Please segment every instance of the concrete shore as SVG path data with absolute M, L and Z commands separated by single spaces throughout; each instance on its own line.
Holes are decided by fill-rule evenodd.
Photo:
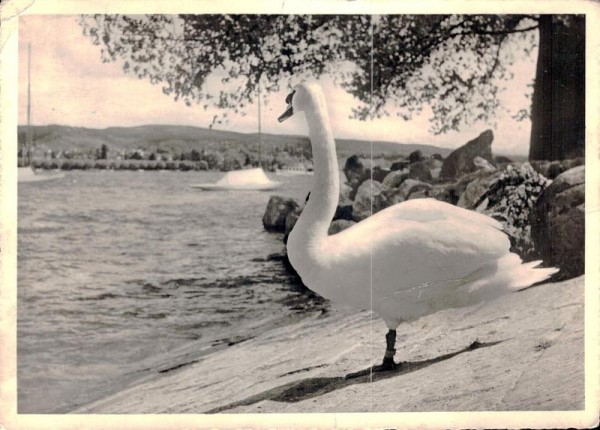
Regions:
M 396 361 L 406 362 L 398 371 L 368 374 L 348 380 L 345 376 L 380 362 L 384 351 L 386 327 L 381 320 L 371 313 L 340 309 L 263 333 L 258 336 L 208 355 L 197 361 L 160 373 L 121 392 L 77 409 L 73 413 L 134 413 L 138 414 L 201 413 L 396 412 L 435 411 L 519 411 L 582 410 L 584 406 L 584 278 L 580 277 L 559 283 L 539 285 L 501 298 L 495 301 L 467 308 L 447 310 L 398 327 Z

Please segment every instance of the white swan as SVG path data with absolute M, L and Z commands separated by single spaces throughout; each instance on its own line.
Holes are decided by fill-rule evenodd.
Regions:
M 492 299 L 546 279 L 559 270 L 554 268 L 535 269 L 541 261 L 523 264 L 518 255 L 509 252 L 509 240 L 501 230 L 501 224 L 487 216 L 432 199 L 417 199 L 403 202 L 385 209 L 341 232 L 329 237 L 327 232 L 339 200 L 339 174 L 334 140 L 330 127 L 324 95 L 318 85 L 305 83 L 295 87 L 286 100 L 287 110 L 279 118 L 280 122 L 297 112 L 304 112 L 308 124 L 314 164 L 314 182 L 310 196 L 287 242 L 289 260 L 307 287 L 335 303 L 342 303 L 361 309 L 371 309 L 383 319 L 390 330 L 386 336 L 387 346 L 382 365 L 373 370 L 390 370 L 396 367 L 394 360 L 396 329 L 399 324 L 444 309 L 465 306 Z

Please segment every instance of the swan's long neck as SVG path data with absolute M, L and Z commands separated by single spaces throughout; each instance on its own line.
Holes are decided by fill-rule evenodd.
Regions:
M 313 109 L 306 110 L 305 113 L 309 128 L 309 136 L 311 141 L 314 167 L 313 186 L 308 200 L 289 238 L 288 246 L 294 248 L 293 252 L 303 260 L 312 264 L 317 264 L 320 245 L 327 236 L 328 229 L 335 213 L 339 198 L 339 173 L 335 145 L 325 104 L 317 100 Z

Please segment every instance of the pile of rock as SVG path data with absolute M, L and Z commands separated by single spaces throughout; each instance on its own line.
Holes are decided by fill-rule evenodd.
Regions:
M 585 166 L 580 166 L 568 170 L 558 176 L 541 194 L 533 211 L 531 219 L 531 234 L 538 254 L 548 265 L 560 267 L 561 271 L 555 277 L 560 280 L 570 279 L 584 273 L 585 256 L 584 252 L 585 240 Z
M 412 152 L 406 159 L 396 160 L 388 169 L 372 165 L 371 160 L 364 160 L 355 155 L 348 158 L 343 168 L 346 182 L 342 188 L 340 199 L 329 233 L 334 234 L 392 205 L 411 199 L 432 198 L 486 214 L 500 221 L 511 240 L 512 251 L 518 253 L 525 261 L 541 258 L 546 264 L 562 268 L 558 279 L 566 279 L 583 274 L 584 244 L 584 169 L 581 160 L 568 160 L 558 163 L 516 163 L 505 157 L 493 157 L 491 149 L 494 134 L 488 130 L 451 153 L 445 160 L 438 154 L 426 158 L 421 151 Z M 301 206 L 295 200 L 272 196 L 262 221 L 267 230 L 289 234 L 301 212 Z M 553 182 L 540 172 L 551 174 L 564 171 Z

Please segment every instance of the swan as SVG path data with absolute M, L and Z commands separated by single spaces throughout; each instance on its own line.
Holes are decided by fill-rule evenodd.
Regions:
M 557 272 L 557 268 L 536 268 L 542 261 L 523 263 L 519 256 L 509 251 L 510 243 L 499 222 L 485 215 L 433 199 L 416 199 L 402 202 L 387 208 L 337 234 L 328 236 L 328 230 L 337 206 L 339 197 L 339 172 L 334 139 L 330 126 L 324 94 L 317 83 L 301 83 L 286 98 L 287 110 L 277 119 L 281 122 L 299 112 L 304 112 L 308 125 L 314 164 L 313 186 L 303 210 L 288 238 L 287 247 L 289 260 L 307 287 L 331 301 L 361 309 L 371 310 L 381 317 L 387 326 L 386 347 L 382 364 L 373 367 L 373 371 L 391 371 L 400 365 L 394 361 L 396 330 L 401 322 L 407 322 L 444 309 L 462 307 L 490 300 L 544 280 Z

